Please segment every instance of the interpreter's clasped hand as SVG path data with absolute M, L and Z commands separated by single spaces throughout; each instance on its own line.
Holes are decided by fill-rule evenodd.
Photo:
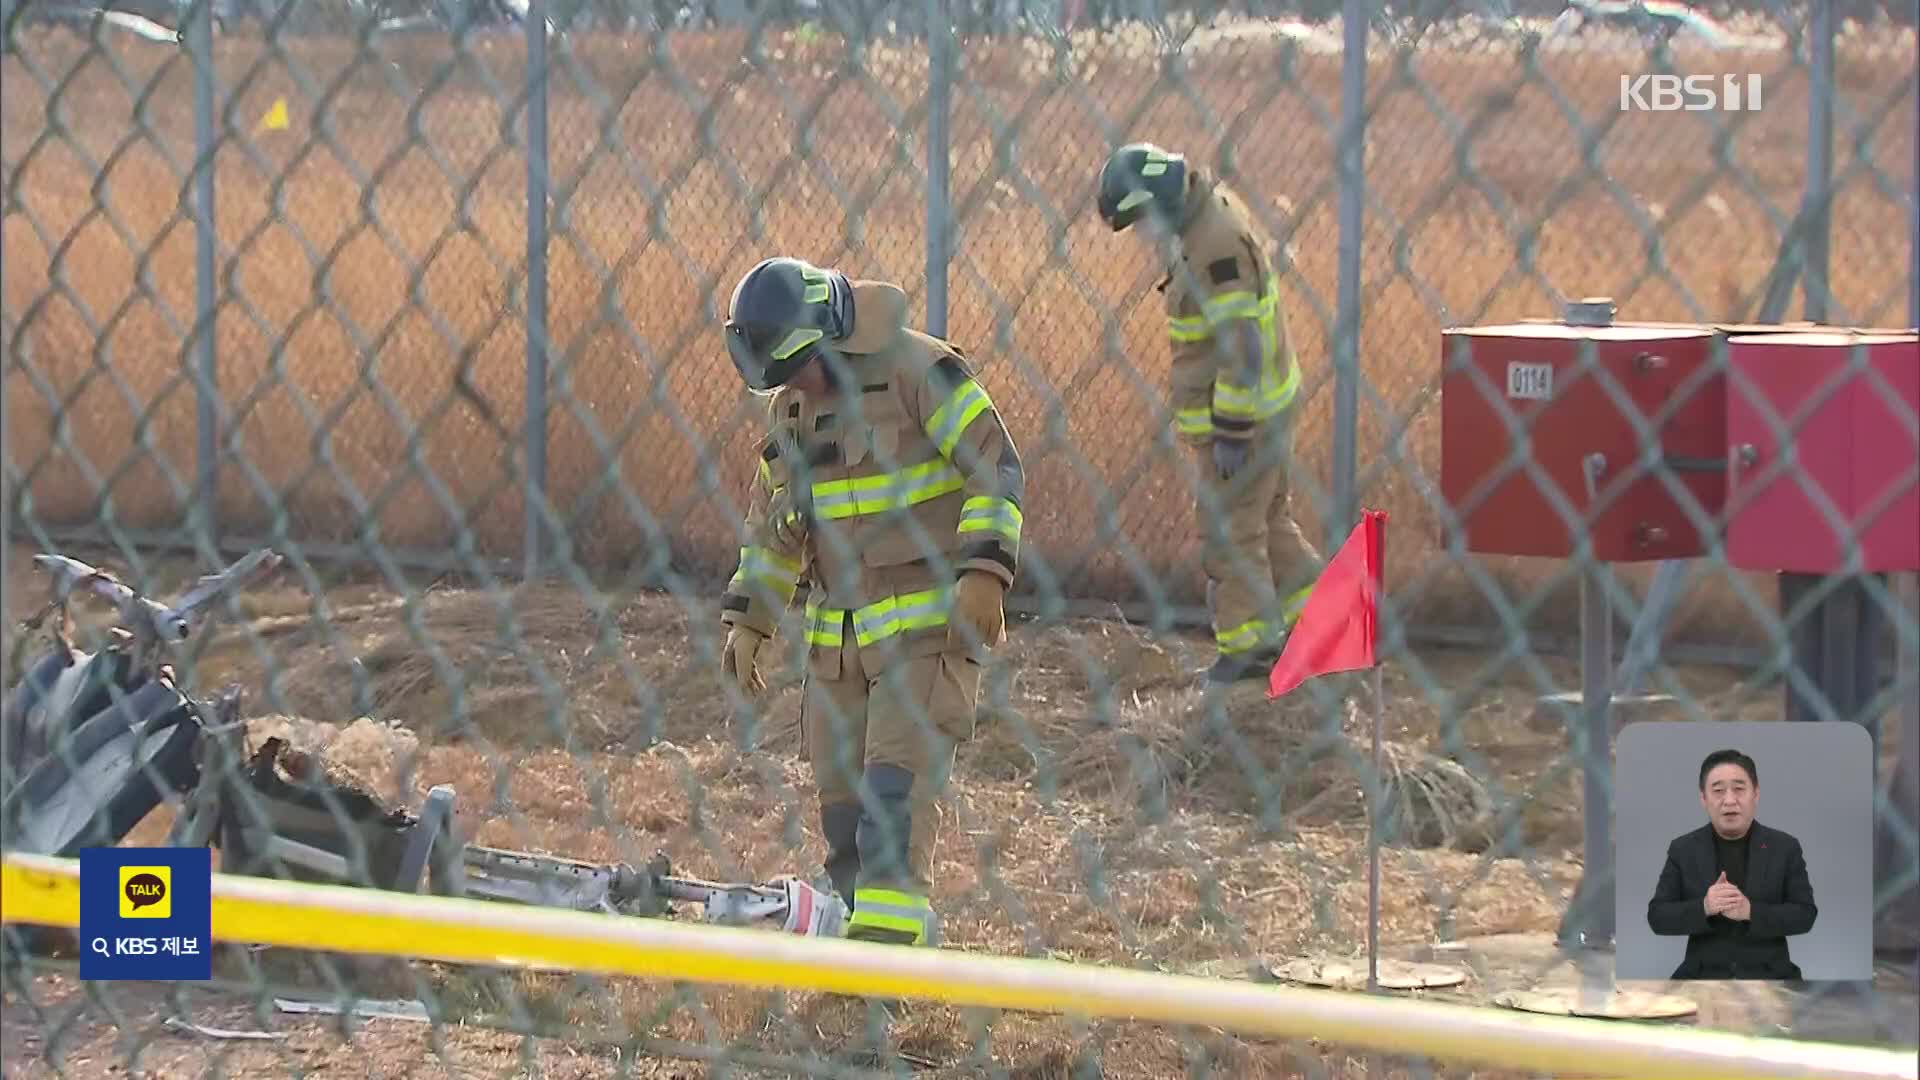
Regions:
M 1739 888 L 1728 881 L 1724 870 L 1709 888 L 1703 901 L 1704 910 L 1709 916 L 1718 915 L 1744 920 L 1749 912 L 1747 899 Z

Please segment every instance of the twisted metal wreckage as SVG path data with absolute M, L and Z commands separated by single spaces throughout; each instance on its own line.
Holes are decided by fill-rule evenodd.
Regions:
M 11 762 L 0 762 L 0 842 L 9 850 L 74 858 L 82 847 L 117 845 L 163 801 L 180 806 L 167 844 L 216 847 L 222 872 L 648 917 L 673 917 L 675 903 L 699 906 L 710 924 L 771 927 L 801 935 L 838 936 L 844 927 L 846 908 L 838 894 L 791 877 L 764 884 L 719 883 L 674 875 L 664 852 L 637 868 L 463 843 L 455 829 L 453 787 L 431 788 L 418 813 L 388 807 L 368 790 L 329 776 L 325 762 L 270 737 L 249 756 L 238 686 L 210 699 L 197 699 L 180 687 L 165 654 L 190 639 L 223 600 L 279 567 L 281 556 L 259 548 L 215 574 L 202 577 L 171 607 L 144 596 L 106 572 L 61 554 L 37 554 L 35 563 L 52 576 L 52 599 L 21 626 L 29 635 L 57 613 L 52 649 L 28 667 L 6 694 L 0 728 Z M 114 604 L 119 617 L 99 651 L 88 653 L 74 644 L 69 602 L 80 591 Z

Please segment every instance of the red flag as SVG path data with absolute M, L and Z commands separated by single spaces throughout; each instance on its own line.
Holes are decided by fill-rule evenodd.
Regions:
M 1335 672 L 1374 667 L 1379 633 L 1377 604 L 1383 590 L 1385 511 L 1363 510 L 1361 519 L 1320 576 L 1270 675 L 1268 700 L 1276 699 L 1296 688 L 1307 679 Z

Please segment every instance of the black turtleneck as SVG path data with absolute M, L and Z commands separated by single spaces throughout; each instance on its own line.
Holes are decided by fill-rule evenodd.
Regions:
M 1715 833 L 1714 838 L 1718 868 L 1725 873 L 1728 881 L 1745 892 L 1751 830 L 1736 840 L 1729 840 Z

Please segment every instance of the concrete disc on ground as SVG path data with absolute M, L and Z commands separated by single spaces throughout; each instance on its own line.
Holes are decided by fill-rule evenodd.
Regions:
M 1507 1008 L 1550 1015 L 1626 1020 L 1670 1020 L 1694 1016 L 1699 1009 L 1695 1002 L 1679 996 L 1641 991 L 1595 991 L 1585 993 L 1578 987 L 1506 991 L 1494 996 L 1494 1004 Z
M 1275 967 L 1274 976 L 1290 982 L 1348 990 L 1366 990 L 1368 978 L 1366 959 L 1330 959 L 1300 958 Z M 1467 981 L 1465 969 L 1443 964 L 1384 959 L 1378 962 L 1378 983 L 1382 988 L 1399 990 L 1432 989 L 1459 986 Z

